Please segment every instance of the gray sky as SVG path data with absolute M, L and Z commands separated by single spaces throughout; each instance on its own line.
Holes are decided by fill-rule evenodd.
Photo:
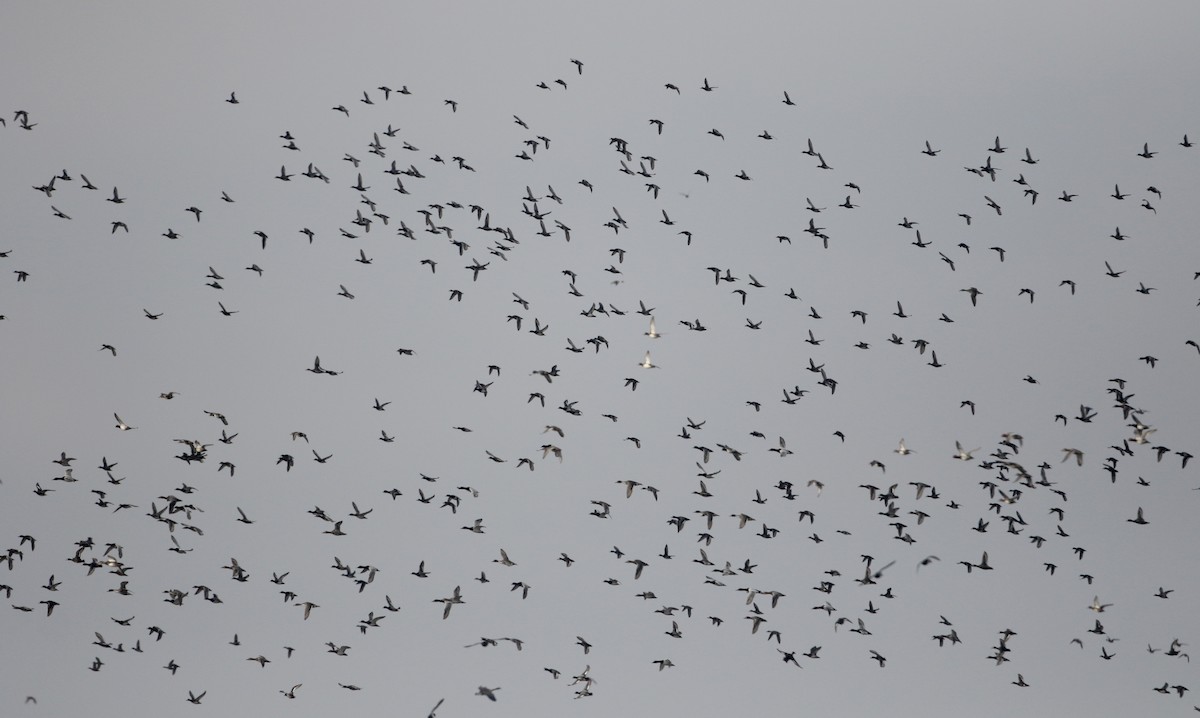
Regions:
M 410 8 L 363 2 L 326 10 L 279 4 L 9 6 L 0 15 L 3 171 L 0 276 L 0 543 L 24 551 L 0 577 L 13 590 L 1 614 L 5 714 L 182 711 L 189 693 L 208 692 L 194 711 L 315 715 L 344 710 L 438 715 L 689 715 L 806 709 L 852 715 L 1162 714 L 1191 712 L 1194 696 L 1154 693 L 1162 684 L 1200 689 L 1185 653 L 1198 638 L 1193 524 L 1195 423 L 1200 252 L 1195 245 L 1196 129 L 1194 32 L 1200 12 L 1192 3 L 870 3 L 797 10 L 790 5 L 452 3 Z M 67 562 L 88 536 L 87 562 L 119 543 L 128 576 Z M 178 438 L 209 444 L 203 462 L 183 463 Z M 894 513 L 862 487 L 895 485 Z M 482 230 L 473 205 L 516 240 Z M 649 338 L 639 302 L 652 309 L 661 338 Z M 591 696 L 569 683 L 590 665 Z M 883 575 L 863 586 L 864 554 Z M 989 659 L 1007 628 L 1006 663 Z M 182 607 L 163 600 L 170 589 L 189 591 Z M 1155 429 L 1136 444 L 1134 418 Z M 73 456 L 71 483 L 54 459 Z M 464 602 L 440 616 L 457 585 Z M 232 581 L 231 556 L 249 576 Z M 523 640 L 473 647 L 483 637 Z M 310 162 L 330 181 L 304 177 Z

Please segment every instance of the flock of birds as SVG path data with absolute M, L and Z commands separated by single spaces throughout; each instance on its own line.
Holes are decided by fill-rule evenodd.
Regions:
M 963 583 L 1030 569 L 1090 596 L 1054 649 L 1104 661 L 1152 661 L 1164 678 L 1144 691 L 1186 698 L 1193 625 L 1170 637 L 1129 635 L 1121 604 L 1103 600 L 1120 579 L 1115 564 L 1087 540 L 1089 514 L 1119 487 L 1191 498 L 1180 485 L 1193 469 L 1192 426 L 1160 425 L 1137 395 L 1161 357 L 1104 356 L 1115 377 L 1036 424 L 977 441 L 976 411 L 996 417 L 1010 410 L 961 395 L 950 407 L 959 436 L 895 436 L 887 445 L 863 444 L 854 425 L 821 423 L 847 401 L 853 414 L 870 412 L 856 389 L 871 371 L 932 372 L 955 366 L 985 327 L 971 322 L 988 302 L 1033 303 L 1052 291 L 1083 306 L 1096 283 L 1119 280 L 1132 298 L 1158 290 L 1105 263 L 1043 290 L 1028 286 L 1003 299 L 994 288 L 1019 251 L 1010 246 L 974 247 L 971 232 L 1079 195 L 1042 186 L 1038 153 L 989 136 L 966 168 L 947 165 L 932 141 L 912 147 L 912 157 L 979 187 L 977 205 L 947 209 L 963 242 L 947 242 L 907 215 L 879 228 L 927 259 L 928 270 L 969 276 L 933 315 L 903 306 L 843 306 L 783 283 L 789 263 L 815 263 L 853 237 L 839 232 L 840 214 L 871 204 L 871 183 L 844 175 L 813 139 L 789 137 L 785 126 L 748 137 L 806 159 L 830 202 L 805 198 L 795 230 L 756 240 L 781 252 L 774 266 L 705 266 L 729 241 L 688 222 L 698 193 L 760 180 L 754 167 L 693 167 L 666 143 L 738 142 L 730 127 L 683 136 L 665 110 L 607 139 L 608 164 L 569 176 L 549 159 L 586 140 L 551 134 L 551 120 L 512 114 L 510 153 L 493 159 L 433 150 L 406 118 L 415 102 L 454 117 L 484 109 L 402 87 L 375 87 L 322 111 L 348 121 L 366 116 L 374 129 L 341 139 L 352 149 L 337 158 L 309 152 L 304 133 L 279 128 L 279 168 L 255 168 L 264 183 L 304 184 L 325 194 L 319 213 L 339 216 L 336 232 L 319 229 L 317 211 L 286 231 L 247 226 L 235 240 L 204 234 L 227 207 L 254 202 L 252 181 L 180 203 L 173 224 L 150 227 L 136 189 L 105 182 L 104 168 L 31 168 L 31 193 L 10 202 L 34 207 L 50 222 L 89 222 L 99 242 L 222 243 L 219 255 L 245 257 L 244 267 L 181 266 L 178 271 L 210 290 L 213 321 L 272 323 L 289 318 L 256 315 L 254 281 L 296 265 L 315 246 L 336 246 L 346 266 L 325 266 L 326 285 L 306 288 L 350 325 L 358 305 L 388 303 L 388 276 L 429 285 L 399 324 L 421 324 L 421 315 L 469 312 L 488 337 L 509 333 L 498 350 L 466 332 L 388 350 L 389 371 L 425 359 L 433 373 L 413 379 L 442 386 L 462 423 L 404 431 L 391 424 L 353 440 L 301 425 L 324 406 L 297 411 L 273 437 L 209 400 L 208 377 L 193 376 L 186 387 L 139 386 L 158 409 L 111 407 L 113 438 L 59 436 L 51 453 L 24 436 L 20 446 L 44 472 L 0 477 L 6 511 L 0 590 L 11 606 L 7 621 L 75 621 L 95 657 L 58 670 L 110 672 L 119 664 L 153 662 L 182 702 L 206 706 L 220 691 L 174 635 L 208 607 L 243 602 L 250 610 L 229 632 L 229 657 L 273 680 L 265 689 L 291 701 L 319 691 L 387 691 L 388 686 L 291 678 L 292 655 L 323 651 L 347 661 L 400 618 L 451 627 L 466 612 L 500 619 L 558 584 L 570 591 L 602 592 L 658 619 L 677 650 L 643 655 L 646 671 L 688 671 L 688 638 L 760 644 L 763 660 L 793 671 L 831 661 L 889 668 L 926 646 L 900 656 L 876 641 L 896 629 L 887 618 L 930 573 Z M 278 532 L 316 534 L 323 554 L 276 547 L 281 566 L 212 557 L 206 546 L 292 540 L 256 531 L 270 507 L 262 486 L 285 485 L 296 500 L 309 503 L 303 477 L 330 470 L 365 444 L 444 445 L 452 440 L 471 474 L 414 470 L 415 460 L 375 468 L 388 479 L 340 477 L 345 506 L 290 510 Z M 454 650 L 499 650 L 571 700 L 603 695 L 615 631 L 540 645 L 528 636 L 486 636 Z M 961 629 L 972 610 L 949 596 L 912 597 L 909 613 L 930 614 L 929 646 L 995 665 L 1017 689 L 1038 684 L 1022 654 L 1037 637 L 1018 625 L 997 624 L 991 637 Z M 428 408 L 354 382 L 369 363 L 345 345 L 318 349 L 277 370 L 324 393 L 349 384 L 359 409 L 348 425 Z M 14 278 L 0 293 L 0 333 L 36 322 L 37 306 L 20 298 L 55 270 L 31 240 L 13 238 L 0 256 Z M 396 561 L 352 540 L 368 526 L 433 552 L 445 541 L 475 540 L 492 559 Z M 1130 224 L 1169 212 L 1172 187 L 1128 188 L 1115 176 L 1109 202 L 1129 202 Z M 255 597 L 269 597 L 296 637 L 288 647 L 256 643 Z M 541 482 L 571 483 L 588 462 L 605 466 L 586 503 L 552 504 Z M 793 356 L 783 377 L 745 345 L 739 333 L 771 332 Z M 33 501 L 87 508 L 77 523 L 28 524 L 18 511 Z M 555 79 L 531 83 L 539 93 L 576 93 L 588 85 L 583 62 L 570 60 Z M 58 124 L 23 110 L 10 115 L 2 143 L 21 142 Z M 506 186 L 507 204 L 487 204 L 459 189 L 537 175 L 542 162 L 551 167 L 539 181 Z M 672 291 L 689 291 L 687 315 L 655 311 L 662 274 L 686 277 Z M 1156 531 L 1156 514 L 1138 501 L 1122 504 L 1119 533 Z M 87 349 L 92 362 L 154 361 L 106 337 Z M 718 106 L 722 88 L 703 80 L 664 86 L 664 105 L 694 92 Z M 584 546 L 534 524 L 537 512 L 555 513 L 568 532 L 603 536 L 603 546 Z M 1137 140 L 1130 153 L 1146 160 L 1195 150 L 1185 134 L 1174 146 Z M 687 362 L 728 385 L 706 397 L 681 376 Z M 319 636 L 309 628 L 335 605 L 362 617 Z M 410 536 L 399 518 L 402 506 L 435 525 L 429 536 Z M 482 675 L 474 695 L 490 704 L 517 698 Z M 170 323 L 180 314 L 147 300 L 134 321 Z M 1147 601 L 1193 601 L 1181 588 L 1142 586 Z M 1197 341 L 1183 336 L 1166 362 L 1200 361 Z M 516 551 L 492 538 L 532 533 L 542 552 Z M 818 453 L 842 462 L 838 476 L 814 473 L 804 459 Z M 475 376 L 439 373 L 438 362 L 467 354 Z M 427 695 L 431 711 L 477 699 L 468 695 Z M 538 251 L 593 265 L 548 270 Z M 865 373 L 857 368 L 859 352 L 892 357 Z M 226 113 L 241 113 L 255 98 L 233 91 Z M 1028 374 L 996 378 L 1017 388 L 1044 384 Z M 96 619 L 90 603 L 125 607 L 116 617 Z M 652 265 L 664 245 L 679 258 L 675 267 Z M 52 696 L 8 684 L 31 704 Z M 800 101 L 783 91 L 773 102 L 791 113 Z M 355 263 L 385 278 L 346 278 Z M 163 457 L 175 463 L 166 477 L 148 467 Z M 510 430 L 527 436 L 522 446 L 500 444 Z M 1056 444 L 1068 428 L 1087 443 Z M 493 358 L 538 356 L 531 367 Z M 670 427 L 639 418 L 675 414 Z M 551 624 L 570 623 L 544 603 Z M 562 278 L 552 291 L 542 285 L 546 274 Z M 105 445 L 99 458 L 78 446 Z

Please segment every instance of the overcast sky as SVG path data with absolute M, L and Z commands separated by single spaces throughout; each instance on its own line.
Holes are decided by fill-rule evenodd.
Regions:
M 337 7 L 223 3 L 19 4 L 0 10 L 0 184 L 0 494 L 0 547 L 18 550 L 0 568 L 4 715 L 365 713 L 455 716 L 780 714 L 798 709 L 842 715 L 1190 715 L 1200 684 L 1186 654 L 1199 638 L 1194 520 L 1200 349 L 1196 189 L 1200 188 L 1194 41 L 1200 10 L 1193 3 L 865 3 L 797 9 L 792 4 L 604 3 L 340 3 Z

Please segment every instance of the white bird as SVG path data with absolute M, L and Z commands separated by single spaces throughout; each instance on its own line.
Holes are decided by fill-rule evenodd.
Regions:
M 648 350 L 645 355 L 644 360 L 638 365 L 642 367 L 649 369 L 653 368 L 657 368 L 659 367 L 651 362 L 650 352 Z
M 650 324 L 649 331 L 644 334 L 653 339 L 659 338 L 663 335 L 657 332 L 656 327 L 655 320 L 653 316 L 650 319 Z
M 906 455 L 915 452 L 910 449 L 906 447 L 903 437 L 899 442 L 898 448 L 894 449 L 894 453 L 897 453 L 901 455 Z
M 137 427 L 133 427 L 125 423 L 118 415 L 114 413 L 113 415 L 117 423 L 116 423 L 115 427 L 122 431 L 126 431 L 138 428 Z
M 438 599 L 434 599 L 434 602 L 440 602 L 445 604 L 443 615 L 443 619 L 449 618 L 448 617 L 453 605 L 465 603 L 464 602 L 461 596 L 460 587 L 456 586 L 451 597 Z
M 963 448 L 960 442 L 956 441 L 956 445 L 957 453 L 951 458 L 967 461 L 974 459 L 972 455 L 975 451 L 981 450 L 978 448 L 968 451 Z

